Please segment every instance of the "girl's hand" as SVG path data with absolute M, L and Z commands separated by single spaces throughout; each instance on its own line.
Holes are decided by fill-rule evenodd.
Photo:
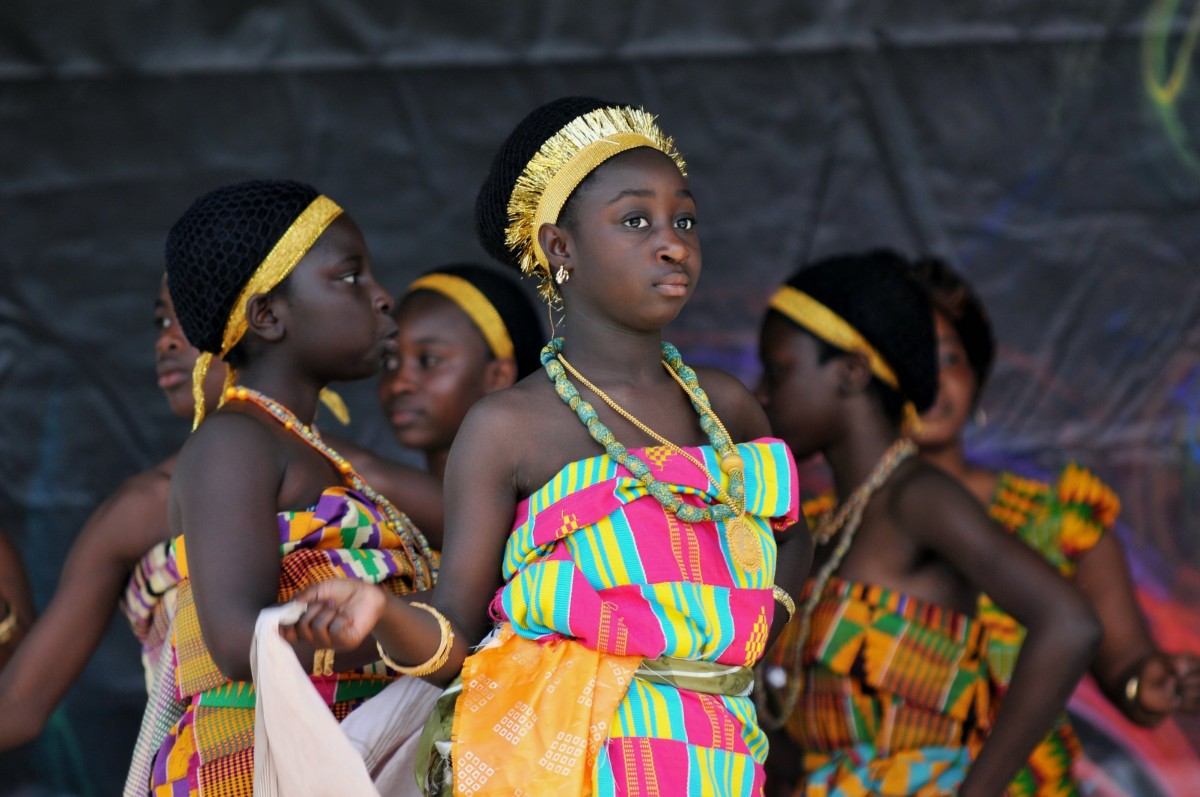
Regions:
M 387 599 L 385 592 L 378 586 L 355 580 L 336 578 L 309 587 L 295 597 L 295 601 L 308 604 L 306 611 L 293 626 L 280 626 L 280 634 L 290 643 L 307 642 L 318 648 L 331 648 L 340 652 L 357 649 L 375 626 L 383 612 Z
M 1181 712 L 1190 713 L 1200 712 L 1200 658 L 1190 654 L 1170 654 L 1168 658 L 1175 672 L 1177 697 L 1178 701 L 1176 710 Z
M 1195 713 L 1200 711 L 1200 659 L 1190 654 L 1156 654 L 1148 657 L 1138 671 L 1139 680 L 1135 700 L 1136 706 L 1143 711 L 1155 715 L 1165 715 L 1176 712 Z

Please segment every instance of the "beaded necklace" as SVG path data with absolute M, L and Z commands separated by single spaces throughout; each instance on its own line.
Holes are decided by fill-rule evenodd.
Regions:
M 837 510 L 822 515 L 814 533 L 814 542 L 819 545 L 824 544 L 840 531 L 842 535 L 836 547 L 812 581 L 812 587 L 803 605 L 792 670 L 789 675 L 780 667 L 768 668 L 779 672 L 766 673 L 768 682 L 779 676 L 787 679 L 781 684 L 763 683 L 764 666 L 756 669 L 756 678 L 759 688 L 755 690 L 758 713 L 763 725 L 773 730 L 783 726 L 794 711 L 802 688 L 803 678 L 803 660 L 802 649 L 809 632 L 814 611 L 821 598 L 826 585 L 850 549 L 868 503 L 874 492 L 886 482 L 898 466 L 917 452 L 917 445 L 909 438 L 901 438 L 891 445 L 866 479 Z M 776 715 L 768 705 L 766 698 L 768 684 L 778 701 L 780 689 L 786 688 L 780 703 L 782 711 Z
M 652 430 L 583 377 L 562 355 L 564 339 L 560 337 L 550 341 L 541 353 L 541 361 L 559 396 L 579 417 L 593 439 L 604 447 L 609 456 L 627 469 L 663 507 L 684 522 L 693 523 L 709 521 L 725 523 L 726 536 L 731 555 L 740 568 L 752 571 L 762 567 L 764 556 L 756 531 L 745 518 L 744 464 L 724 426 L 716 415 L 694 372 L 684 363 L 677 349 L 667 341 L 662 343 L 663 365 L 684 390 L 700 418 L 700 424 L 720 457 L 722 470 L 729 475 L 730 485 L 727 493 L 704 464 L 677 445 Z M 703 472 L 716 489 L 718 504 L 699 507 L 685 503 L 671 488 L 655 479 L 646 463 L 630 453 L 599 419 L 594 407 L 582 398 L 567 376 L 566 369 L 622 416 L 668 449 L 683 456 Z
M 356 472 L 351 463 L 324 442 L 315 426 L 306 425 L 289 409 L 258 391 L 241 386 L 227 388 L 225 401 L 239 400 L 248 401 L 262 408 L 287 430 L 295 434 L 328 459 L 345 478 L 351 486 L 378 506 L 401 538 L 404 552 L 414 575 L 414 588 L 419 591 L 433 588 L 437 574 L 436 560 L 424 536 L 408 517 L 395 508 L 392 502 L 373 488 Z

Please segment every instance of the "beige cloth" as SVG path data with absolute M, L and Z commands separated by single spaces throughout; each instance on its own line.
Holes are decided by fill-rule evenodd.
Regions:
M 292 650 L 278 633 L 278 625 L 292 623 L 302 615 L 304 606 L 295 602 L 263 610 L 259 615 L 251 651 L 251 664 L 256 690 L 254 797 L 419 797 L 414 772 L 415 751 L 422 728 L 441 690 L 419 679 L 402 677 L 351 713 L 340 726 L 318 694 Z

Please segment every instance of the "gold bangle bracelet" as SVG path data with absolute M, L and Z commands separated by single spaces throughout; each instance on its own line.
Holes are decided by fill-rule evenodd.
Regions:
M 333 648 L 318 649 L 314 652 L 312 674 L 314 677 L 331 676 L 334 674 L 333 666 L 334 652 Z
M 793 599 L 787 592 L 777 585 L 773 586 L 773 599 L 783 605 L 788 615 L 788 623 L 792 620 L 796 610 L 796 606 Z
M 15 634 L 17 629 L 18 617 L 16 608 L 12 603 L 4 600 L 8 610 L 6 615 L 3 620 L 0 620 L 0 644 L 7 643 Z
M 376 643 L 378 652 L 382 661 L 393 670 L 401 674 L 416 677 L 428 675 L 442 668 L 448 661 L 454 640 L 454 632 L 448 620 L 436 608 L 424 603 L 412 602 L 411 607 L 423 609 L 433 615 L 439 626 L 441 636 L 438 649 L 429 659 L 421 664 L 413 666 L 406 666 L 398 664 L 389 657 L 378 640 Z

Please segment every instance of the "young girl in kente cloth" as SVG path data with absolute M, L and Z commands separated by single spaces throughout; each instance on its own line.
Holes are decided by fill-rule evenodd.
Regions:
M 1056 718 L 1099 641 L 1100 626 L 1084 598 L 1027 547 L 995 527 L 973 496 L 947 474 L 915 457 L 916 445 L 904 435 L 905 421 L 932 405 L 938 388 L 932 311 L 926 297 L 906 274 L 906 261 L 892 252 L 832 257 L 800 270 L 773 295 L 760 340 L 764 374 L 760 393 L 774 428 L 801 459 L 821 451 L 832 470 L 839 504 L 816 521 L 817 571 L 806 587 L 800 619 L 768 656 L 759 706 L 766 722 L 787 731 L 773 736 L 771 794 L 836 795 L 999 795 Z M 986 660 L 986 636 L 974 613 L 981 590 L 1029 628 L 1029 635 L 1013 673 L 1011 689 L 993 720 Z
M 943 260 L 926 257 L 913 264 L 910 272 L 934 306 L 939 367 L 937 400 L 924 415 L 914 438 L 924 458 L 961 482 L 982 503 L 992 518 L 1076 584 L 1095 610 L 1104 627 L 1104 638 L 1089 669 L 1107 699 L 1131 721 L 1152 727 L 1174 712 L 1200 712 L 1200 659 L 1194 654 L 1159 650 L 1141 613 L 1124 553 L 1113 528 L 1120 510 L 1120 498 L 1093 473 L 1075 462 L 1067 464 L 1052 483 L 988 469 L 967 459 L 963 437 L 966 426 L 978 416 L 980 395 L 988 380 L 995 352 L 995 340 L 985 307 L 968 282 Z M 1054 797 L 1086 793 L 1071 771 L 1083 751 L 1068 716 L 1063 712 L 1008 788 L 1008 797 Z M 978 618 L 988 630 L 988 663 L 992 679 L 1005 688 L 1025 636 L 1020 624 L 981 594 Z
M 393 430 L 397 443 L 422 452 L 429 472 L 441 484 L 451 444 L 471 406 L 483 396 L 511 385 L 540 367 L 538 357 L 544 338 L 538 314 L 516 281 L 494 268 L 470 263 L 443 265 L 420 276 L 407 287 L 394 312 L 398 328 L 395 351 L 386 357 L 378 388 L 379 403 Z M 342 452 L 358 465 L 361 474 L 387 495 L 411 484 L 408 474 L 356 446 Z M 433 534 L 420 525 L 433 545 L 441 545 L 441 523 Z
M 432 588 L 437 562 L 420 531 L 324 442 L 312 423 L 327 382 L 374 376 L 394 349 L 395 323 L 389 314 L 393 299 L 375 281 L 362 233 L 338 205 L 309 186 L 289 181 L 255 181 L 222 187 L 199 198 L 173 227 L 167 242 L 168 287 L 184 333 L 202 353 L 193 380 L 199 386 L 212 357 L 224 358 L 231 374 L 223 406 L 208 418 L 197 399 L 197 428 L 181 452 L 172 482 L 168 509 L 180 581 L 172 648 L 178 696 L 187 705 L 155 757 L 149 790 L 155 793 L 249 795 L 253 789 L 255 696 L 250 683 L 250 642 L 259 612 L 322 579 L 370 581 L 396 594 Z M 372 645 L 344 646 L 338 653 L 297 642 L 294 653 L 312 672 L 312 685 L 339 718 L 392 681 Z
M 738 381 L 719 371 L 688 368 L 660 330 L 677 316 L 696 287 L 702 265 L 695 206 L 678 151 L 645 111 L 586 98 L 564 98 L 539 108 L 519 124 L 498 154 L 477 201 L 477 225 L 491 253 L 540 280 L 544 297 L 562 305 L 567 331 L 542 350 L 543 371 L 480 400 L 469 412 L 451 451 L 446 471 L 447 520 L 442 577 L 428 605 L 406 604 L 375 588 L 339 583 L 307 590 L 308 613 L 285 633 L 340 650 L 373 638 L 394 668 L 446 685 L 462 671 L 426 730 L 453 730 L 449 738 L 433 739 L 434 760 L 446 753 L 456 789 L 477 794 L 758 794 L 767 746 L 749 697 L 752 667 L 792 613 L 791 591 L 801 586 L 811 551 L 799 517 L 794 464 L 784 444 L 770 438 L 762 409 Z M 442 774 L 423 773 L 434 791 L 450 790 Z

